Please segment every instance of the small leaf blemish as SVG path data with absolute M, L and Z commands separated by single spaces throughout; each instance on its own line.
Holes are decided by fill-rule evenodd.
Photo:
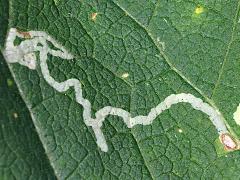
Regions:
M 96 13 L 92 13 L 91 15 L 91 19 L 92 21 L 96 21 L 96 20 L 98 13 L 94 12 Z
M 125 78 L 129 77 L 129 73 L 123 73 L 121 77 L 125 79 Z
M 157 39 L 158 44 L 161 46 L 161 50 L 164 51 L 165 49 L 165 42 L 160 41 L 160 40 L 159 36 Z
M 168 23 L 167 19 L 165 18 L 162 19 L 167 23 Z
M 18 118 L 18 114 L 15 112 L 14 111 L 13 116 L 16 120 Z
M 195 8 L 194 13 L 198 15 L 204 12 L 204 8 L 201 6 L 199 5 Z
M 222 143 L 224 146 L 225 150 L 234 150 L 238 149 L 238 146 L 234 139 L 230 136 L 231 135 L 226 133 L 221 135 L 220 134 L 220 139 Z
M 24 38 L 29 39 L 31 38 L 31 36 L 29 32 L 24 32 L 17 30 L 18 33 L 22 35 L 23 35 Z
M 178 129 L 178 132 L 181 133 L 184 131 L 182 129 Z

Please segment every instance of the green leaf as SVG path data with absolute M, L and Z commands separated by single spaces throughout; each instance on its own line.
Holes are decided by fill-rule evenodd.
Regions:
M 1 154 L 0 159 L 0 179 L 4 180 L 19 179 L 33 179 L 31 180 L 40 179 L 56 179 L 52 168 L 46 155 L 35 129 L 28 111 L 18 92 L 17 88 L 8 69 L 6 64 L 3 60 L 3 56 L 0 54 L 0 102 L 0 121 L 1 125 L 0 132 L 0 142 L 1 140 L 0 150 Z
M 239 150 L 231 151 L 224 149 L 215 126 L 210 120 L 217 120 L 218 131 L 221 121 L 226 124 L 230 137 L 234 138 L 237 145 L 240 134 L 239 127 L 232 117 L 240 101 L 239 94 L 240 84 L 239 27 L 239 2 L 213 1 L 175 1 L 115 0 L 87 1 L 63 0 L 55 1 L 11 0 L 9 11 L 9 28 L 14 35 L 14 27 L 20 31 L 31 31 L 22 33 L 22 37 L 15 41 L 14 48 L 10 52 L 7 45 L 3 51 L 13 76 L 29 111 L 34 125 L 42 143 L 38 145 L 44 149 L 49 159 L 55 175 L 60 179 L 203 179 L 239 179 Z M 207 104 L 200 103 L 200 110 L 195 109 L 192 103 L 176 103 L 153 119 L 152 123 L 144 124 L 128 124 L 131 120 L 122 118 L 123 114 L 130 114 L 132 118 L 137 117 L 140 123 L 147 122 L 148 113 L 172 94 L 181 94 L 197 101 L 202 100 Z M 33 54 L 27 54 L 25 62 L 19 54 L 8 54 L 24 43 L 32 47 L 35 41 L 36 48 Z M 96 121 L 100 121 L 97 112 L 109 106 L 121 109 L 121 114 L 113 108 L 117 116 L 109 115 L 102 119 L 103 125 L 97 125 Z M 87 120 L 86 109 L 90 106 L 83 103 L 82 97 L 91 104 L 91 118 L 95 120 L 92 124 Z M 68 82 L 75 82 L 73 87 L 63 89 L 57 82 Z M 203 107 L 217 112 L 213 118 L 207 113 L 203 113 Z M 46 50 L 47 69 L 43 62 Z M 55 55 L 48 52 L 60 52 L 61 55 Z M 82 94 L 77 93 L 82 87 Z M 37 59 L 35 68 L 35 62 L 34 55 Z M 22 48 L 20 52 L 29 48 Z
M 1 37 L 0 35 L 0 47 L 1 49 L 4 45 L 5 37 L 7 30 L 8 24 L 8 20 L 9 16 L 8 18 L 9 12 L 8 13 L 9 5 L 9 4 L 7 0 L 1 0 L 0 3 L 0 25 L 1 23 L 0 33 Z

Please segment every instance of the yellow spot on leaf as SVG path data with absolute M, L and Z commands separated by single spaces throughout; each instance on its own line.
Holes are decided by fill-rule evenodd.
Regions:
M 15 112 L 14 111 L 13 116 L 16 120 L 18 118 L 18 114 Z
M 196 13 L 194 14 L 198 14 L 196 15 L 203 13 L 204 12 L 204 8 L 201 6 L 197 6 L 194 12 Z
M 129 73 L 123 73 L 121 77 L 123 78 L 127 78 L 129 75 Z
M 181 133 L 184 131 L 182 129 L 178 129 L 178 132 Z
M 94 21 L 95 21 L 98 14 L 99 13 L 92 13 L 91 16 L 91 20 Z

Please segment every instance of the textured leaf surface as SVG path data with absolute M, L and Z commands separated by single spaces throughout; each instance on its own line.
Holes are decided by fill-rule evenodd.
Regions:
M 37 134 L 26 106 L 22 100 L 14 83 L 6 64 L 3 60 L 3 57 L 0 53 L 0 110 L 0 121 L 1 125 L 0 132 L 0 139 L 1 143 L 0 148 L 0 180 L 25 179 L 30 179 L 34 180 L 39 179 L 45 180 L 46 179 L 56 179 L 52 168 L 47 158 L 44 150 Z
M 133 116 L 146 114 L 166 97 L 171 94 L 184 92 L 193 94 L 211 104 L 217 106 L 227 121 L 231 130 L 240 135 L 239 127 L 234 122 L 232 115 L 240 101 L 238 94 L 240 86 L 239 28 L 238 19 L 239 5 L 238 1 L 199 1 L 195 2 L 187 1 L 124 1 L 87 1 L 63 0 L 55 1 L 12 0 L 10 8 L 9 27 L 16 27 L 22 30 L 39 30 L 47 32 L 71 52 L 75 57 L 75 61 L 69 61 L 49 56 L 48 63 L 51 75 L 58 81 L 63 81 L 73 77 L 79 79 L 83 85 L 84 96 L 92 103 L 94 111 L 109 105 L 122 108 L 130 112 Z M 42 75 L 39 66 L 35 72 L 17 64 L 13 64 L 10 68 L 21 91 L 22 95 L 33 118 L 33 121 L 56 175 L 61 179 L 69 178 L 96 179 L 156 179 L 160 178 L 173 179 L 239 179 L 239 151 L 220 156 L 217 145 L 218 134 L 206 115 L 193 109 L 189 104 L 178 104 L 163 113 L 150 125 L 146 126 L 138 125 L 129 130 L 119 117 L 110 116 L 104 122 L 103 131 L 110 149 L 106 154 L 98 148 L 92 129 L 83 124 L 82 107 L 76 103 L 73 90 L 69 90 L 64 94 L 57 92 L 47 84 Z M 128 72 L 128 77 L 122 76 Z

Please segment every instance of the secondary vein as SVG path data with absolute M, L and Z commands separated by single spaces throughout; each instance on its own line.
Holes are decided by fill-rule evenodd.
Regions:
M 211 99 L 212 99 L 220 83 L 221 78 L 223 75 L 224 69 L 225 63 L 226 65 L 228 55 L 230 51 L 231 46 L 234 40 L 234 34 L 236 29 L 238 14 L 240 7 L 240 1 L 238 1 L 238 4 L 237 9 L 235 14 L 235 18 L 234 18 L 232 30 L 231 35 L 230 41 L 229 41 L 226 52 L 224 58 L 220 71 L 219 75 L 214 88 L 212 92 Z

